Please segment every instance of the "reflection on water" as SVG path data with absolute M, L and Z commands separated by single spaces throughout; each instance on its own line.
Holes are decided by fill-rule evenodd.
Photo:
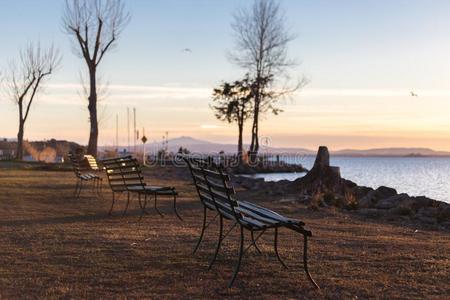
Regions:
M 340 167 L 342 177 L 353 181 L 360 185 L 369 186 L 373 188 L 383 185 L 395 188 L 400 193 L 407 193 L 414 196 L 424 195 L 428 197 L 450 203 L 450 158 L 427 157 L 342 157 L 331 157 L 331 164 Z M 274 173 L 272 174 L 259 174 L 252 177 L 263 178 L 267 181 L 292 180 L 304 176 L 305 173 Z M 287 157 L 283 159 L 287 162 L 299 162 L 307 168 L 311 168 L 314 162 L 314 157 L 293 158 Z

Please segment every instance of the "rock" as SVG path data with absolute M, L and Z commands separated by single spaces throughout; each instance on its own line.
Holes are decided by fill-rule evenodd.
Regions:
M 340 193 L 342 196 L 346 187 L 341 177 L 339 167 L 334 167 L 329 165 L 329 153 L 327 147 L 321 146 L 318 151 L 313 168 L 303 177 L 296 180 L 292 183 L 293 187 L 294 187 L 301 191 L 306 191 L 311 194 L 322 192 L 326 191 Z
M 375 190 L 371 190 L 363 197 L 358 201 L 358 207 L 363 208 L 369 208 L 374 206 L 375 202 L 374 200 Z
M 414 212 L 411 208 L 407 207 L 398 206 L 390 209 L 388 211 L 389 214 L 395 216 L 411 216 L 415 213 Z
M 325 146 L 320 146 L 318 150 L 314 164 L 314 167 L 329 167 L 330 165 L 330 158 L 328 148 Z
M 437 222 L 437 220 L 435 218 L 431 217 L 424 216 L 420 216 L 416 218 L 418 219 L 417 220 L 423 223 L 430 224 L 436 224 Z
M 413 199 L 406 194 L 399 194 L 403 196 L 404 195 L 401 199 L 397 206 L 399 207 L 406 208 L 410 209 L 410 210 L 415 212 L 414 205 L 414 199 Z
M 307 205 L 311 203 L 312 197 L 309 195 L 299 195 L 297 201 L 300 203 L 306 204 Z
M 386 199 L 391 197 L 397 195 L 397 191 L 395 189 L 383 186 L 381 186 L 375 190 L 370 189 L 368 193 L 366 195 L 359 199 L 358 203 L 360 208 L 364 208 L 377 207 L 378 203 L 378 201 L 382 199 Z M 389 203 L 385 202 L 378 207 L 378 208 L 382 208 L 387 209 L 394 207 L 396 205 L 387 204 Z M 366 190 L 368 189 L 367 187 Z
M 260 188 L 265 184 L 264 179 L 260 178 L 252 178 L 241 176 L 235 176 L 233 179 L 233 183 L 238 185 L 246 189 L 253 189 Z
M 424 207 L 420 209 L 419 210 L 416 215 L 416 217 L 430 217 L 436 219 L 438 218 L 439 212 L 438 208 L 432 207 Z
M 264 184 L 265 184 L 265 182 L 263 178 L 257 178 L 259 179 L 255 179 L 253 183 L 252 189 L 262 189 Z
M 397 191 L 393 188 L 388 187 L 384 186 L 381 186 L 376 189 L 376 196 L 378 199 L 382 199 L 394 196 L 395 195 L 397 195 Z
M 345 186 L 350 189 L 359 188 L 357 184 L 354 182 L 353 181 L 342 178 L 342 181 Z
M 442 208 L 439 212 L 437 219 L 442 223 L 450 223 L 450 205 L 446 205 L 448 206 Z
M 363 216 L 370 217 L 380 217 L 382 215 L 382 211 L 378 209 L 372 208 L 363 208 L 356 211 Z
M 390 209 L 396 207 L 397 203 L 390 198 L 386 198 L 388 199 L 383 199 L 376 204 L 375 207 L 378 209 Z
M 442 228 L 450 229 L 450 222 L 443 222 L 439 224 L 441 225 L 440 226 L 444 227 Z
M 227 170 L 228 173 L 239 175 L 244 175 L 242 174 L 251 175 L 261 173 L 271 173 L 294 172 L 298 172 L 300 173 L 309 171 L 299 164 L 290 164 L 280 161 L 276 163 L 269 161 L 259 161 L 256 163 L 249 164 L 247 163 L 242 163 L 235 166 L 230 166 Z
M 371 192 L 375 190 L 369 187 L 361 186 L 355 186 L 357 187 L 353 188 L 353 192 L 355 196 L 357 199 L 361 199 L 367 195 Z
M 390 209 L 399 206 L 403 203 L 405 203 L 410 199 L 408 195 L 406 194 L 398 194 L 400 195 L 396 195 L 383 199 L 379 200 L 376 204 L 375 207 L 379 209 Z
M 434 203 L 436 201 L 429 198 L 422 196 L 418 196 L 420 197 L 412 197 L 413 201 L 414 199 L 413 209 L 417 211 L 421 209 L 421 208 L 428 207 L 432 206 Z

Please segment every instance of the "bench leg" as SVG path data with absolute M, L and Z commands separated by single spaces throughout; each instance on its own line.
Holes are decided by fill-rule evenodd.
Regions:
M 100 196 L 103 200 L 103 179 L 101 179 L 100 184 L 100 189 L 99 190 Z
M 83 183 L 83 180 L 80 180 L 79 185 L 78 191 L 76 197 L 76 199 L 79 199 L 80 197 L 81 192 Z
M 97 181 L 96 191 L 97 197 L 98 198 L 102 199 L 103 198 L 102 193 L 102 184 L 103 186 L 102 178 L 98 178 Z
M 239 257 L 232 277 L 228 285 L 228 288 L 231 288 L 236 278 L 239 271 L 244 251 L 244 230 L 243 226 L 240 226 L 240 240 L 239 253 Z
M 98 198 L 99 181 L 101 180 L 97 179 L 94 179 L 94 186 L 93 190 L 97 198 Z
M 142 210 L 143 210 L 143 206 L 141 198 L 141 193 L 138 193 L 138 200 L 139 206 L 141 209 Z
M 162 217 L 164 217 L 163 213 L 162 212 L 158 210 L 157 205 L 157 195 L 155 192 L 154 197 L 154 208 L 158 214 Z
M 209 265 L 208 269 L 209 271 L 212 267 L 217 258 L 218 253 L 220 249 L 223 238 L 223 218 L 220 214 L 219 225 L 219 237 L 215 252 L 213 257 Z
M 147 196 L 148 195 L 144 194 L 144 201 L 142 204 L 141 197 L 141 193 L 138 193 L 138 197 L 139 205 L 141 209 L 141 214 L 139 218 L 139 220 L 140 222 L 144 214 L 148 214 L 148 213 L 145 208 L 146 208 L 147 202 Z
M 125 216 L 130 202 L 130 194 L 128 191 L 127 196 L 127 202 L 124 210 L 122 214 L 122 216 Z
M 183 221 L 182 217 L 179 214 L 177 210 L 177 206 L 176 203 L 177 199 L 177 195 L 175 194 L 172 196 L 174 197 L 173 201 L 173 205 L 174 211 L 176 215 L 179 220 Z
M 78 178 L 76 184 L 75 189 L 73 195 L 74 198 L 78 197 L 77 196 L 79 187 L 80 181 Z
M 113 190 L 112 195 L 112 201 L 110 209 L 108 213 L 109 217 L 112 213 L 112 212 L 115 202 L 115 193 Z
M 203 220 L 201 232 L 199 238 L 195 247 L 193 251 L 193 254 L 195 254 L 198 249 L 203 238 L 204 233 L 206 226 L 207 209 L 204 205 L 203 216 Z
M 304 241 L 303 258 L 304 268 L 308 278 L 310 281 L 315 287 L 315 288 L 320 289 L 320 288 L 317 284 L 313 279 L 310 274 L 308 270 L 307 257 L 307 237 L 308 236 L 304 235 Z
M 141 197 L 141 193 L 138 193 L 138 200 L 140 208 L 141 208 L 141 212 L 138 222 L 140 222 L 144 214 L 144 208 L 142 204 Z
M 288 269 L 287 265 L 284 262 L 281 258 L 278 251 L 278 227 L 275 227 L 274 247 L 275 253 L 278 260 L 282 266 L 286 269 Z
M 251 238 L 252 242 L 251 240 L 253 246 L 255 247 L 256 251 L 260 254 L 262 254 L 261 250 L 259 248 L 256 243 L 256 241 L 254 237 L 254 233 L 252 229 L 251 231 Z

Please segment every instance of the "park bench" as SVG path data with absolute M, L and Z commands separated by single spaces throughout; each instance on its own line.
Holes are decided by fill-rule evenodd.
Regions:
M 239 257 L 232 276 L 228 286 L 232 286 L 239 271 L 243 255 L 248 251 L 250 247 L 254 247 L 256 251 L 261 252 L 256 243 L 256 241 L 268 230 L 274 229 L 274 250 L 277 258 L 281 265 L 287 269 L 286 265 L 281 258 L 278 251 L 278 232 L 280 228 L 285 228 L 297 232 L 303 236 L 303 261 L 304 269 L 309 280 L 317 289 L 319 287 L 311 276 L 308 270 L 307 239 L 312 236 L 312 232 L 304 228 L 304 223 L 300 221 L 286 217 L 266 208 L 247 201 L 241 201 L 236 198 L 236 194 L 230 179 L 229 175 L 225 173 L 222 167 L 200 159 L 183 157 L 188 165 L 201 202 L 203 205 L 203 223 L 199 239 L 194 249 L 194 253 L 198 248 L 203 238 L 204 232 L 211 222 L 219 216 L 219 236 L 214 255 L 209 265 L 209 270 L 216 260 L 222 242 L 235 226 L 239 226 L 240 232 Z M 230 229 L 224 235 L 223 228 L 223 224 L 224 220 L 228 220 L 233 223 Z M 248 247 L 244 248 L 245 236 L 246 231 L 250 232 L 251 239 L 251 243 Z M 206 225 L 207 211 L 212 211 L 216 212 L 216 216 Z M 255 239 L 255 233 L 258 234 Z
M 68 156 L 72 166 L 74 172 L 77 179 L 77 181 L 74 193 L 74 197 L 78 199 L 80 196 L 83 185 L 83 183 L 93 182 L 93 189 L 97 196 L 101 196 L 102 183 L 102 179 L 99 175 L 88 172 L 82 171 L 80 167 L 80 161 L 74 154 L 69 154 Z
M 176 215 L 181 221 L 182 219 L 177 210 L 176 204 L 178 193 L 174 187 L 164 187 L 148 185 L 145 181 L 138 160 L 130 156 L 109 159 L 105 159 L 101 161 L 105 169 L 109 184 L 113 195 L 111 207 L 108 214 L 110 215 L 112 212 L 116 198 L 114 197 L 117 193 L 120 195 L 126 193 L 127 195 L 127 203 L 122 215 L 125 215 L 129 206 L 130 200 L 132 194 L 137 194 L 141 213 L 140 220 L 144 214 L 147 214 L 146 208 L 148 196 L 154 196 L 154 209 L 162 218 L 163 216 L 162 212 L 158 209 L 157 204 L 158 196 L 169 196 L 173 198 L 173 208 Z
M 86 155 L 88 154 L 84 155 L 84 158 L 87 162 L 90 170 L 94 172 L 101 172 L 102 170 L 102 169 L 99 165 L 95 157 L 91 155 Z

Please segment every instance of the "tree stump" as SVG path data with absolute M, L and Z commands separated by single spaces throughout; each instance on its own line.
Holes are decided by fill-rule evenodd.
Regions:
M 294 185 L 298 188 L 299 186 L 301 190 L 309 194 L 313 194 L 320 191 L 323 192 L 327 191 L 339 193 L 343 193 L 344 189 L 344 183 L 341 177 L 339 167 L 330 166 L 330 159 L 329 152 L 326 146 L 320 146 L 318 150 L 316 158 L 314 164 L 312 168 L 305 176 L 294 181 Z

